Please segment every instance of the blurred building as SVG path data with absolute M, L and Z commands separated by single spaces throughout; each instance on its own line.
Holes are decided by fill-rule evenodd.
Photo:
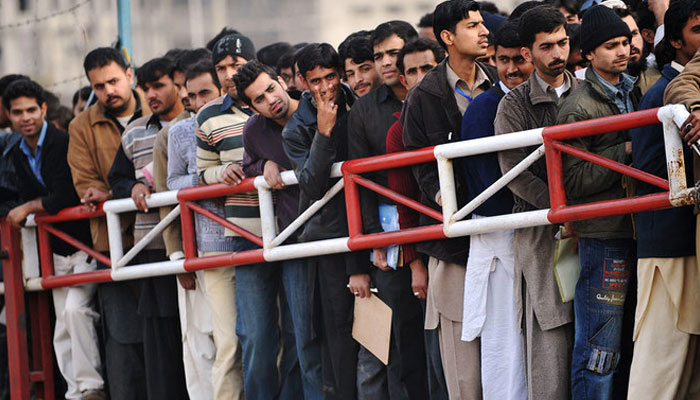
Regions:
M 294 43 L 303 42 L 326 41 L 336 46 L 349 34 L 360 29 L 371 29 L 383 21 L 401 19 L 416 24 L 422 15 L 433 10 L 438 1 L 431 0 L 142 0 L 131 0 L 132 9 L 133 61 L 138 65 L 173 48 L 186 48 L 202 46 L 224 26 L 230 26 L 250 36 L 258 48 L 279 41 Z M 111 45 L 117 39 L 117 0 L 0 0 L 0 75 L 11 73 L 27 74 L 60 96 L 64 104 L 68 104 L 73 92 L 87 83 L 82 67 L 83 57 L 94 47 Z M 509 10 L 517 0 L 500 0 L 497 5 Z

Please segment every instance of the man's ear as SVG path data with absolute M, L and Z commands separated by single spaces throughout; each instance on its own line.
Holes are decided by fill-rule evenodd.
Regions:
M 407 89 L 409 89 L 406 79 L 405 75 L 404 74 L 400 74 L 399 76 L 401 84 Z
M 132 68 L 127 68 L 126 73 L 127 79 L 129 83 L 130 86 L 133 86 L 134 81 L 133 80 L 133 72 Z
M 48 106 L 47 102 L 43 102 L 41 106 L 40 107 L 41 113 L 43 118 L 45 119 L 47 114 Z
M 527 61 L 531 63 L 532 63 L 532 56 L 530 48 L 526 47 L 521 47 L 520 52 L 523 57 Z
M 670 40 L 669 42 L 674 49 L 679 50 L 684 45 L 683 40 L 677 39 L 679 40 Z
M 440 32 L 440 37 L 447 47 L 448 46 L 454 45 L 454 34 L 448 30 L 446 29 L 445 29 Z
M 280 84 L 285 91 L 289 90 L 288 89 L 288 86 L 286 84 L 284 80 L 281 76 L 278 76 L 277 79 Z

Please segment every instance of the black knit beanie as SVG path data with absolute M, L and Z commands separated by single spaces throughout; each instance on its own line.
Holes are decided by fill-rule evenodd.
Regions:
M 605 6 L 598 5 L 591 8 L 586 11 L 581 27 L 581 35 L 580 50 L 582 54 L 586 55 L 603 43 L 613 38 L 625 36 L 631 40 L 631 31 L 625 22 L 611 9 Z
M 233 57 L 239 56 L 243 58 L 247 61 L 256 60 L 256 53 L 255 48 L 251 40 L 247 36 L 240 34 L 232 34 L 224 37 L 219 40 L 214 47 L 212 53 L 212 59 L 214 66 L 229 55 Z

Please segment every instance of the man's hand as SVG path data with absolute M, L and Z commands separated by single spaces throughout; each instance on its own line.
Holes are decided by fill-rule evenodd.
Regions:
M 349 277 L 349 282 L 348 286 L 350 291 L 353 295 L 358 296 L 361 298 L 367 298 L 371 296 L 370 287 L 370 278 L 369 274 L 354 274 Z
M 85 194 L 81 200 L 81 203 L 87 207 L 90 212 L 93 212 L 97 210 L 97 206 L 98 204 L 108 200 L 112 197 L 110 193 L 101 191 L 101 190 L 91 187 L 87 189 Z
M 316 99 L 318 108 L 317 111 L 317 125 L 319 133 L 330 138 L 332 130 L 335 125 L 337 116 L 338 106 L 332 99 L 328 99 L 326 95 L 322 95 L 319 91 L 313 94 Z
M 222 179 L 226 184 L 234 186 L 239 184 L 245 177 L 242 166 L 238 164 L 233 163 L 228 165 L 224 171 Z
M 418 259 L 412 261 L 410 265 L 412 276 L 411 285 L 415 296 L 420 299 L 426 299 L 427 295 L 428 281 L 428 271 L 421 258 L 416 258 Z
M 632 143 L 631 141 L 627 141 L 626 143 L 625 141 L 625 150 L 627 155 L 631 155 L 632 153 Z
M 26 207 L 26 203 L 13 208 L 7 215 L 7 220 L 13 227 L 20 228 L 21 224 L 31 212 L 30 212 L 28 207 Z
M 195 274 L 193 273 L 183 273 L 177 275 L 177 278 L 180 284 L 184 289 L 189 290 L 194 290 L 196 289 L 196 285 Z
M 146 203 L 146 199 L 150 197 L 150 189 L 145 184 L 141 183 L 136 183 L 132 188 L 131 193 L 131 197 L 135 204 L 138 210 L 144 212 L 148 212 L 148 207 Z
M 656 19 L 656 25 L 657 27 L 664 24 L 664 18 L 665 14 L 669 7 L 670 0 L 648 0 L 648 6 L 649 10 L 653 13 Z
M 393 269 L 388 265 L 386 256 L 387 256 L 387 248 L 374 248 L 373 251 L 373 264 L 381 270 L 384 271 L 388 271 Z
M 697 142 L 700 138 L 700 108 L 691 113 L 681 126 L 680 133 L 683 139 L 686 143 L 690 145 Z
M 275 161 L 269 160 L 265 162 L 263 169 L 263 176 L 266 183 L 273 189 L 277 189 L 279 190 L 284 189 L 285 185 L 281 177 L 280 172 L 285 170 L 282 168 Z

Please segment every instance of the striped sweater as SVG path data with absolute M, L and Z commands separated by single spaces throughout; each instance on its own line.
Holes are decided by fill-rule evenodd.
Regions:
M 243 146 L 243 127 L 252 113 L 248 108 L 241 108 L 231 97 L 227 95 L 211 101 L 200 110 L 196 117 L 197 157 L 197 173 L 205 184 L 210 184 L 223 182 L 223 173 L 229 164 L 242 164 L 244 151 Z M 257 235 L 262 235 L 257 192 L 250 192 L 228 196 L 225 200 L 225 215 L 228 220 L 245 229 Z M 227 229 L 226 236 L 239 236 L 236 233 Z

